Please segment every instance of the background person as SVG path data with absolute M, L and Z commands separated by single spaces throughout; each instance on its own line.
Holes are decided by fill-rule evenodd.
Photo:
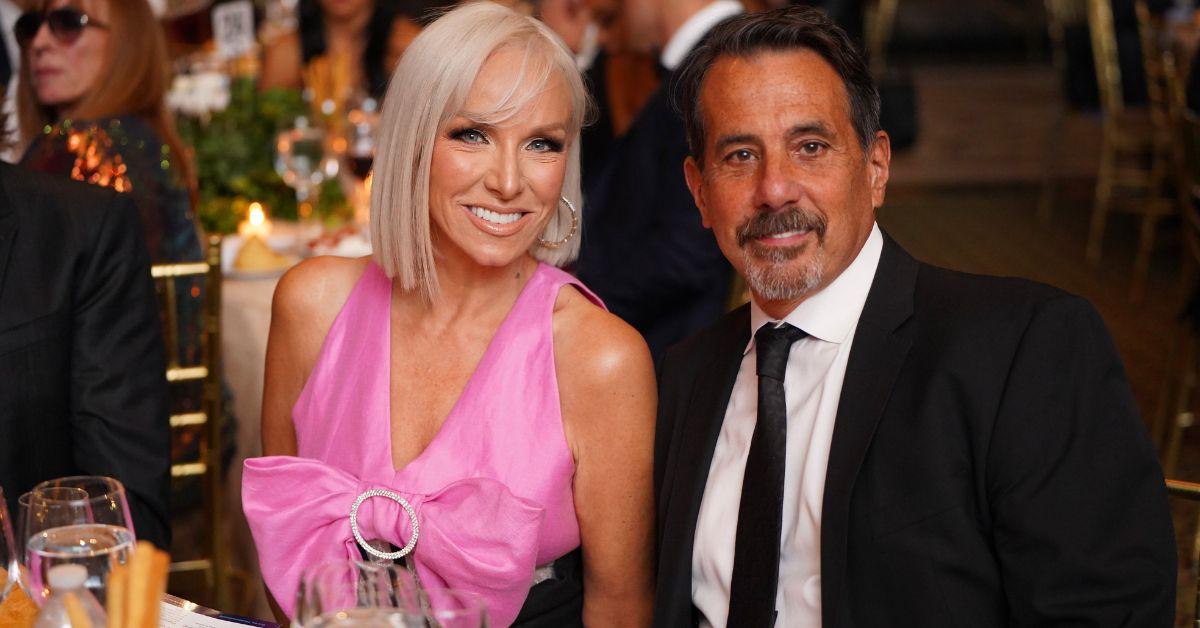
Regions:
M 702 226 L 680 170 L 688 151 L 683 123 L 669 101 L 670 75 L 688 53 L 717 22 L 743 11 L 740 4 L 731 0 L 626 0 L 619 9 L 627 47 L 658 52 L 664 74 L 662 82 L 611 152 L 607 167 L 585 191 L 589 204 L 584 240 L 577 269 L 580 279 L 598 293 L 611 310 L 641 332 L 655 357 L 661 356 L 666 348 L 717 319 L 725 311 L 732 273 L 711 235 Z
M 27 168 L 91 183 L 130 194 L 138 207 L 146 243 L 154 263 L 202 260 L 198 223 L 193 212 L 192 167 L 165 104 L 169 73 L 162 31 L 145 0 L 86 0 L 82 2 L 52 0 L 35 4 L 18 22 L 15 33 L 22 50 L 18 104 L 22 142 L 28 146 L 20 164 Z
M 403 52 L 420 30 L 412 15 L 399 11 L 394 0 L 300 0 L 298 7 L 298 30 L 275 39 L 265 47 L 260 85 L 263 89 L 275 88 L 298 89 L 303 87 L 303 68 L 316 57 L 344 55 L 350 62 L 348 83 L 375 98 L 383 96 L 392 71 Z

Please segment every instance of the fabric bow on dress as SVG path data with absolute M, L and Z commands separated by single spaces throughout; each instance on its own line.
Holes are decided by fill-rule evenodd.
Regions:
M 399 487 L 363 481 L 347 472 L 313 459 L 285 456 L 272 456 L 246 460 L 243 478 L 243 508 L 257 546 L 264 580 L 276 601 L 290 618 L 294 615 L 296 594 L 303 569 L 326 561 L 362 558 L 350 526 L 350 508 L 361 493 L 373 489 L 387 489 L 401 495 L 415 510 L 419 523 L 419 537 L 411 556 L 422 586 L 462 589 L 482 595 L 492 625 L 507 626 L 514 621 L 532 585 L 544 511 L 537 503 L 514 495 L 503 483 L 485 478 L 469 478 L 453 482 L 430 494 L 411 493 Z M 377 497 L 364 500 L 356 513 L 359 530 L 365 539 L 383 539 L 400 548 L 411 538 L 410 518 L 404 509 L 392 499 Z

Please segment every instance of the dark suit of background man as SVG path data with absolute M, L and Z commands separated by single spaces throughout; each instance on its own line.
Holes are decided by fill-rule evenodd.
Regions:
M 169 548 L 168 503 L 170 450 L 164 356 L 156 300 L 137 212 L 130 199 L 113 192 L 0 164 L 0 481 L 12 513 L 18 496 L 43 480 L 72 475 L 104 475 L 118 478 L 126 487 L 137 536 Z
M 658 50 L 664 79 L 609 155 L 607 167 L 595 179 L 586 171 L 583 241 L 577 271 L 580 278 L 603 299 L 610 309 L 642 333 L 656 359 L 669 346 L 719 318 L 726 308 L 731 271 L 712 237 L 701 225 L 697 211 L 681 175 L 682 162 L 688 151 L 683 122 L 669 101 L 668 90 L 671 74 L 685 56 L 718 21 L 742 11 L 740 3 L 729 0 L 622 0 L 620 13 L 629 46 Z
M 1080 298 L 1028 281 L 967 275 L 919 263 L 875 226 L 875 211 L 883 202 L 891 158 L 888 137 L 878 130 L 879 100 L 861 59 L 841 31 L 812 9 L 794 8 L 732 19 L 716 28 L 680 71 L 679 93 L 695 156 L 686 162 L 686 177 L 706 224 L 751 288 L 755 301 L 669 351 L 662 366 L 655 477 L 658 499 L 656 625 L 890 627 L 1083 625 L 1092 626 L 1171 626 L 1173 621 L 1176 553 L 1163 479 L 1109 336 L 1094 308 Z

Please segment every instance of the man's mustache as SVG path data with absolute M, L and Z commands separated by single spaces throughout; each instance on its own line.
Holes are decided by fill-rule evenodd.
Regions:
M 743 247 L 751 240 L 790 231 L 810 230 L 817 234 L 818 240 L 822 242 L 827 228 L 827 222 L 824 216 L 815 211 L 792 206 L 779 211 L 757 213 L 738 227 L 736 235 L 739 247 Z

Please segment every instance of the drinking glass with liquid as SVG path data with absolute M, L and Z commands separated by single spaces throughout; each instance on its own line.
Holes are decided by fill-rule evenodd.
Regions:
M 86 571 L 85 586 L 101 601 L 106 599 L 108 576 L 114 564 L 127 564 L 133 550 L 135 535 L 124 487 L 116 479 L 94 476 L 79 476 L 43 482 L 31 491 L 25 525 L 26 542 L 25 555 L 33 597 L 41 604 L 49 593 L 48 573 L 54 567 L 65 564 L 81 565 Z

